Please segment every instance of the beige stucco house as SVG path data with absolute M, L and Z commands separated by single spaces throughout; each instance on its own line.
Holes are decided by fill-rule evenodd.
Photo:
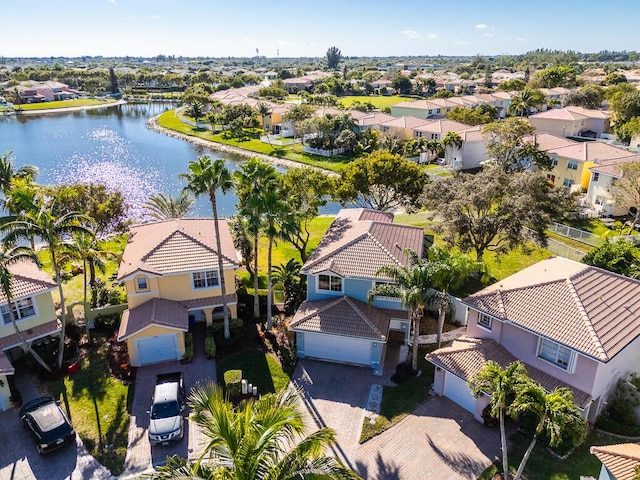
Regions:
M 570 106 L 559 109 L 552 109 L 532 115 L 528 119 L 538 133 L 549 133 L 565 137 L 570 136 L 596 138 L 601 138 L 602 134 L 609 131 L 609 125 L 610 115 L 604 111 L 598 110 L 587 109 L 575 106 Z
M 118 272 L 118 279 L 124 282 L 127 294 L 128 308 L 123 314 L 117 340 L 127 342 L 131 365 L 136 366 L 163 361 L 180 359 L 184 351 L 184 333 L 188 331 L 191 322 L 206 321 L 208 325 L 216 318 L 222 318 L 222 300 L 214 224 L 214 219 L 188 219 L 184 218 L 134 226 L 130 230 L 129 237 Z M 235 270 L 240 266 L 226 220 L 220 219 L 219 224 L 227 304 L 232 317 L 237 317 L 237 296 L 235 290 Z

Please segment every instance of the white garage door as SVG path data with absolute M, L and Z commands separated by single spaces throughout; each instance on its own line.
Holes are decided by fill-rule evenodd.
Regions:
M 313 334 L 304 332 L 304 348 L 305 356 L 335 361 L 366 365 L 370 365 L 372 344 L 371 341 L 354 338 L 331 335 Z
M 175 333 L 164 335 L 142 338 L 136 340 L 136 344 L 139 364 L 143 365 L 177 359 L 177 346 Z
M 444 395 L 468 411 L 475 414 L 475 410 L 476 400 L 469 389 L 466 381 L 452 374 L 447 372 L 445 378 Z

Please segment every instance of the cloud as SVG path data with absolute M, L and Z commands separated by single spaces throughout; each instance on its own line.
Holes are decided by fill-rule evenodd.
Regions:
M 423 38 L 417 31 L 413 30 L 403 30 L 401 33 L 406 37 L 412 39 L 421 39 Z
M 427 38 L 431 40 L 438 40 L 440 38 L 438 34 L 432 33 L 431 33 L 427 35 Z
M 496 35 L 489 33 L 484 33 L 484 36 L 489 37 L 493 37 Z
M 108 3 L 111 4 L 116 4 L 116 0 L 108 0 Z
M 475 29 L 477 29 L 481 30 L 489 28 L 489 25 L 481 23 L 482 24 L 479 24 L 475 25 Z

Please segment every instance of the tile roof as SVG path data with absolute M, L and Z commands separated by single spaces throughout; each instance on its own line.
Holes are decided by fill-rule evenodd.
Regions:
M 377 340 L 386 341 L 391 318 L 407 318 L 407 311 L 386 309 L 374 307 L 349 297 L 343 296 L 342 297 L 312 301 L 304 301 L 297 311 L 290 325 L 291 330 L 298 330 L 347 336 L 366 338 Z
M 131 227 L 129 236 L 118 272 L 118 278 L 121 280 L 138 271 L 143 271 L 158 275 L 190 271 L 200 269 L 217 267 L 217 259 L 214 223 L 213 219 L 183 219 L 173 220 L 144 224 Z M 225 219 L 219 219 L 219 226 L 221 238 L 221 246 L 224 259 L 224 268 L 238 268 L 237 254 Z
M 621 166 L 621 165 L 625 163 L 640 162 L 640 155 L 636 155 L 627 157 L 620 158 L 608 161 L 590 168 L 591 172 L 596 172 L 614 177 L 615 178 L 620 178 L 624 175 Z
M 13 276 L 11 286 L 11 293 L 14 300 L 45 292 L 56 287 L 57 284 L 52 280 L 50 276 L 41 270 L 32 261 L 21 261 L 9 266 L 9 270 Z M 7 298 L 3 291 L 0 289 L 0 303 L 7 303 Z
M 504 320 L 530 331 L 553 340 L 600 361 L 607 362 L 640 335 L 640 281 L 559 257 L 552 257 L 525 269 L 462 300 L 466 305 Z
M 54 335 L 61 331 L 57 319 L 36 326 L 31 328 L 22 330 L 23 337 L 27 340 L 35 339 L 43 337 L 47 335 Z M 17 334 L 13 333 L 13 334 L 0 338 L 0 351 L 12 346 L 22 343 Z
M 592 446 L 590 449 L 591 454 L 595 455 L 609 471 L 613 475 L 616 480 L 633 480 L 635 478 L 635 468 L 640 465 L 640 444 L 634 443 L 626 443 L 622 444 L 618 444 L 602 446 Z
M 480 130 L 481 126 L 473 127 L 459 122 L 443 119 L 433 120 L 423 125 L 418 126 L 413 129 L 416 131 L 420 131 L 424 132 L 445 134 L 451 132 L 459 132 L 465 130 Z
M 416 128 L 422 125 L 430 123 L 432 121 L 412 116 L 401 116 L 403 117 L 398 117 L 380 124 L 382 126 L 393 128 Z
M 6 356 L 4 352 L 0 351 L 0 375 L 11 375 L 15 373 L 15 369 L 9 360 Z
M 304 273 L 313 274 L 329 270 L 344 277 L 377 278 L 376 273 L 383 265 L 405 265 L 409 260 L 403 250 L 409 248 L 422 255 L 424 236 L 423 228 L 392 224 L 393 214 L 365 209 L 342 209 L 313 253 L 302 268 Z
M 593 141 L 587 141 L 548 149 L 546 153 L 555 154 L 563 157 L 586 161 L 602 163 L 621 158 L 637 156 L 637 152 L 632 152 L 623 148 L 616 147 L 603 142 Z
M 159 298 L 154 298 L 132 309 L 128 309 L 123 312 L 120 328 L 119 329 L 118 340 L 121 341 L 147 327 L 154 325 L 159 325 L 184 331 L 188 331 L 188 309 L 179 302 L 171 300 Z
M 568 120 L 573 121 L 588 118 L 608 119 L 611 116 L 607 113 L 599 110 L 586 109 L 581 107 L 570 106 L 558 109 L 553 108 L 530 116 L 530 118 L 536 119 L 541 118 L 545 119 L 564 120 Z
M 536 133 L 534 134 L 523 138 L 523 142 L 528 143 L 536 142 L 540 151 L 547 151 L 553 149 L 574 145 L 579 142 L 560 136 L 548 133 Z
M 451 346 L 439 349 L 426 355 L 426 359 L 432 363 L 465 380 L 469 379 L 479 372 L 486 363 L 491 360 L 505 367 L 518 359 L 502 346 L 490 339 L 478 339 L 462 337 L 453 342 Z M 587 393 L 579 390 L 532 366 L 525 364 L 529 377 L 541 384 L 548 392 L 560 387 L 567 387 L 573 392 L 574 400 L 577 405 L 584 408 L 591 402 L 591 396 Z

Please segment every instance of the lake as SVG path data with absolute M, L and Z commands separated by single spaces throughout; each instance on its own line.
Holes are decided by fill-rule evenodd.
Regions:
M 42 184 L 78 183 L 89 182 L 104 183 L 109 189 L 121 191 L 131 206 L 131 216 L 136 219 L 142 211 L 141 206 L 152 193 L 162 193 L 174 195 L 180 191 L 184 184 L 177 175 L 186 171 L 188 162 L 202 155 L 225 159 L 229 170 L 237 170 L 245 157 L 216 151 L 149 130 L 146 126 L 147 119 L 175 106 L 159 102 L 147 104 L 128 104 L 100 109 L 41 115 L 0 116 L 0 152 L 13 151 L 16 166 L 28 164 L 37 166 L 40 171 L 37 181 Z M 227 216 L 235 213 L 236 196 L 231 194 L 219 195 L 218 206 L 220 216 Z M 211 207 L 207 198 L 203 197 L 196 201 L 190 216 L 211 216 Z M 331 202 L 320 212 L 325 214 L 336 213 L 340 206 Z

